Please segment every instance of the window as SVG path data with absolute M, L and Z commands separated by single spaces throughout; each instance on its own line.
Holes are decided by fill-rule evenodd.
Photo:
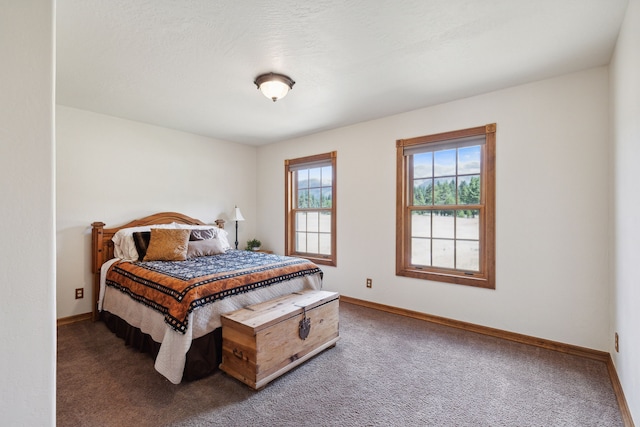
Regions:
M 441 134 L 418 137 L 397 141 L 397 224 L 396 275 L 495 289 L 495 140 L 496 124 L 489 125 Z
M 286 213 L 285 236 L 285 254 L 309 259 L 319 264 L 336 266 L 336 156 L 336 152 L 329 153 L 289 160 L 285 160 L 285 193 Z

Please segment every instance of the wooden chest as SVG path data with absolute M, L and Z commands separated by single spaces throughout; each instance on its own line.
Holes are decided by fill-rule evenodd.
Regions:
M 334 346 L 339 338 L 339 296 L 336 292 L 308 290 L 298 292 L 244 308 L 221 316 L 223 344 L 221 370 L 255 389 L 261 388 L 271 381 L 327 348 Z

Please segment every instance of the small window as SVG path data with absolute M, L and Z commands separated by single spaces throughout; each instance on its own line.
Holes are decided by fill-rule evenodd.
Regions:
M 397 232 L 396 275 L 489 288 L 495 288 L 495 123 L 486 126 L 397 141 Z
M 285 254 L 309 259 L 319 264 L 336 266 L 336 206 L 335 202 L 336 192 L 336 152 L 289 160 L 285 160 L 285 189 L 286 211 L 285 240 Z

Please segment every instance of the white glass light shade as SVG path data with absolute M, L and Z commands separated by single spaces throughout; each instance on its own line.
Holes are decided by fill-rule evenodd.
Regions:
M 292 79 L 284 75 L 272 73 L 269 73 L 258 76 L 254 82 L 260 91 L 268 98 L 275 102 L 279 99 L 281 99 L 287 95 L 289 91 L 295 83 Z
M 245 220 L 239 208 L 236 205 L 233 216 L 231 219 L 231 221 L 243 221 Z
M 260 87 L 261 92 L 268 98 L 272 99 L 274 102 L 286 96 L 290 88 L 285 84 L 279 81 L 269 81 L 261 84 Z

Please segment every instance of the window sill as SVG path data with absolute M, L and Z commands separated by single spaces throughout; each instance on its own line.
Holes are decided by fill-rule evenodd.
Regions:
M 445 273 L 441 272 L 427 271 L 416 269 L 401 269 L 396 272 L 397 276 L 409 277 L 418 279 L 449 283 L 477 287 L 491 289 L 495 289 L 495 281 L 482 276 L 464 276 L 456 274 Z
M 306 254 L 292 253 L 287 255 L 289 256 L 296 257 L 306 259 L 315 263 L 316 264 L 320 265 L 337 266 L 335 259 L 327 258 L 310 256 Z

